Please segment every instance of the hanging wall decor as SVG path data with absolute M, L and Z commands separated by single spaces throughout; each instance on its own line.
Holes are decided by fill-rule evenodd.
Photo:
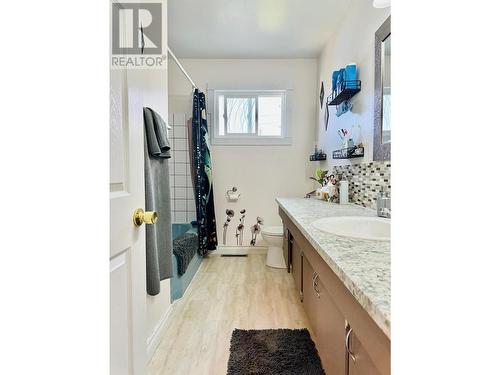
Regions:
M 321 82 L 320 97 L 319 95 L 320 101 L 320 105 L 321 109 L 323 107 L 324 95 L 324 85 L 323 81 Z
M 325 114 L 324 118 L 325 126 L 325 130 L 326 132 L 328 128 L 329 116 L 329 107 L 328 103 L 326 103 L 325 108 Z

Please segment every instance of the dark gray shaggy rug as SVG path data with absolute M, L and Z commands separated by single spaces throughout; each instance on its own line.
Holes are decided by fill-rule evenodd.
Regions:
M 235 329 L 232 334 L 227 375 L 325 375 L 318 353 L 307 329 L 278 329 L 256 330 L 245 330 Z

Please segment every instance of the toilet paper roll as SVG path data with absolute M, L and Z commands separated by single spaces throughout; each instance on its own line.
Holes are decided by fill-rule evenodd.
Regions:
M 231 201 L 237 201 L 239 198 L 240 194 L 238 193 L 228 193 L 228 199 Z

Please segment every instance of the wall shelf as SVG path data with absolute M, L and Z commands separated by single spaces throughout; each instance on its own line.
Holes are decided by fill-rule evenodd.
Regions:
M 353 147 L 349 147 L 347 148 L 340 149 L 332 152 L 332 158 L 335 159 L 349 159 L 353 158 L 362 157 L 364 156 L 364 148 Z M 355 151 L 358 150 L 361 149 L 361 151 Z
M 354 80 L 352 81 L 344 81 L 341 86 L 339 90 L 334 91 L 331 95 L 329 95 L 327 99 L 327 103 L 329 106 L 334 105 L 339 105 L 345 101 L 349 100 L 361 90 L 361 80 Z
M 327 159 L 327 157 L 326 153 L 321 153 L 323 154 L 314 155 L 310 155 L 309 158 L 310 161 L 322 161 Z

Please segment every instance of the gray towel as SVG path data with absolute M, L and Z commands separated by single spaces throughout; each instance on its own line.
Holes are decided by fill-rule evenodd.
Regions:
M 170 196 L 169 173 L 168 158 L 170 158 L 170 149 L 166 124 L 156 112 L 149 108 L 144 108 L 145 135 L 144 139 L 145 153 L 145 192 L 146 198 L 145 207 L 147 211 L 157 211 L 159 220 L 153 225 L 146 225 L 146 262 L 147 294 L 156 296 L 160 291 L 160 281 L 172 277 L 172 231 L 170 207 L 171 207 Z
M 145 122 L 147 143 L 149 152 L 151 156 L 163 158 L 171 158 L 167 126 L 161 116 L 150 108 L 146 107 L 143 109 Z

